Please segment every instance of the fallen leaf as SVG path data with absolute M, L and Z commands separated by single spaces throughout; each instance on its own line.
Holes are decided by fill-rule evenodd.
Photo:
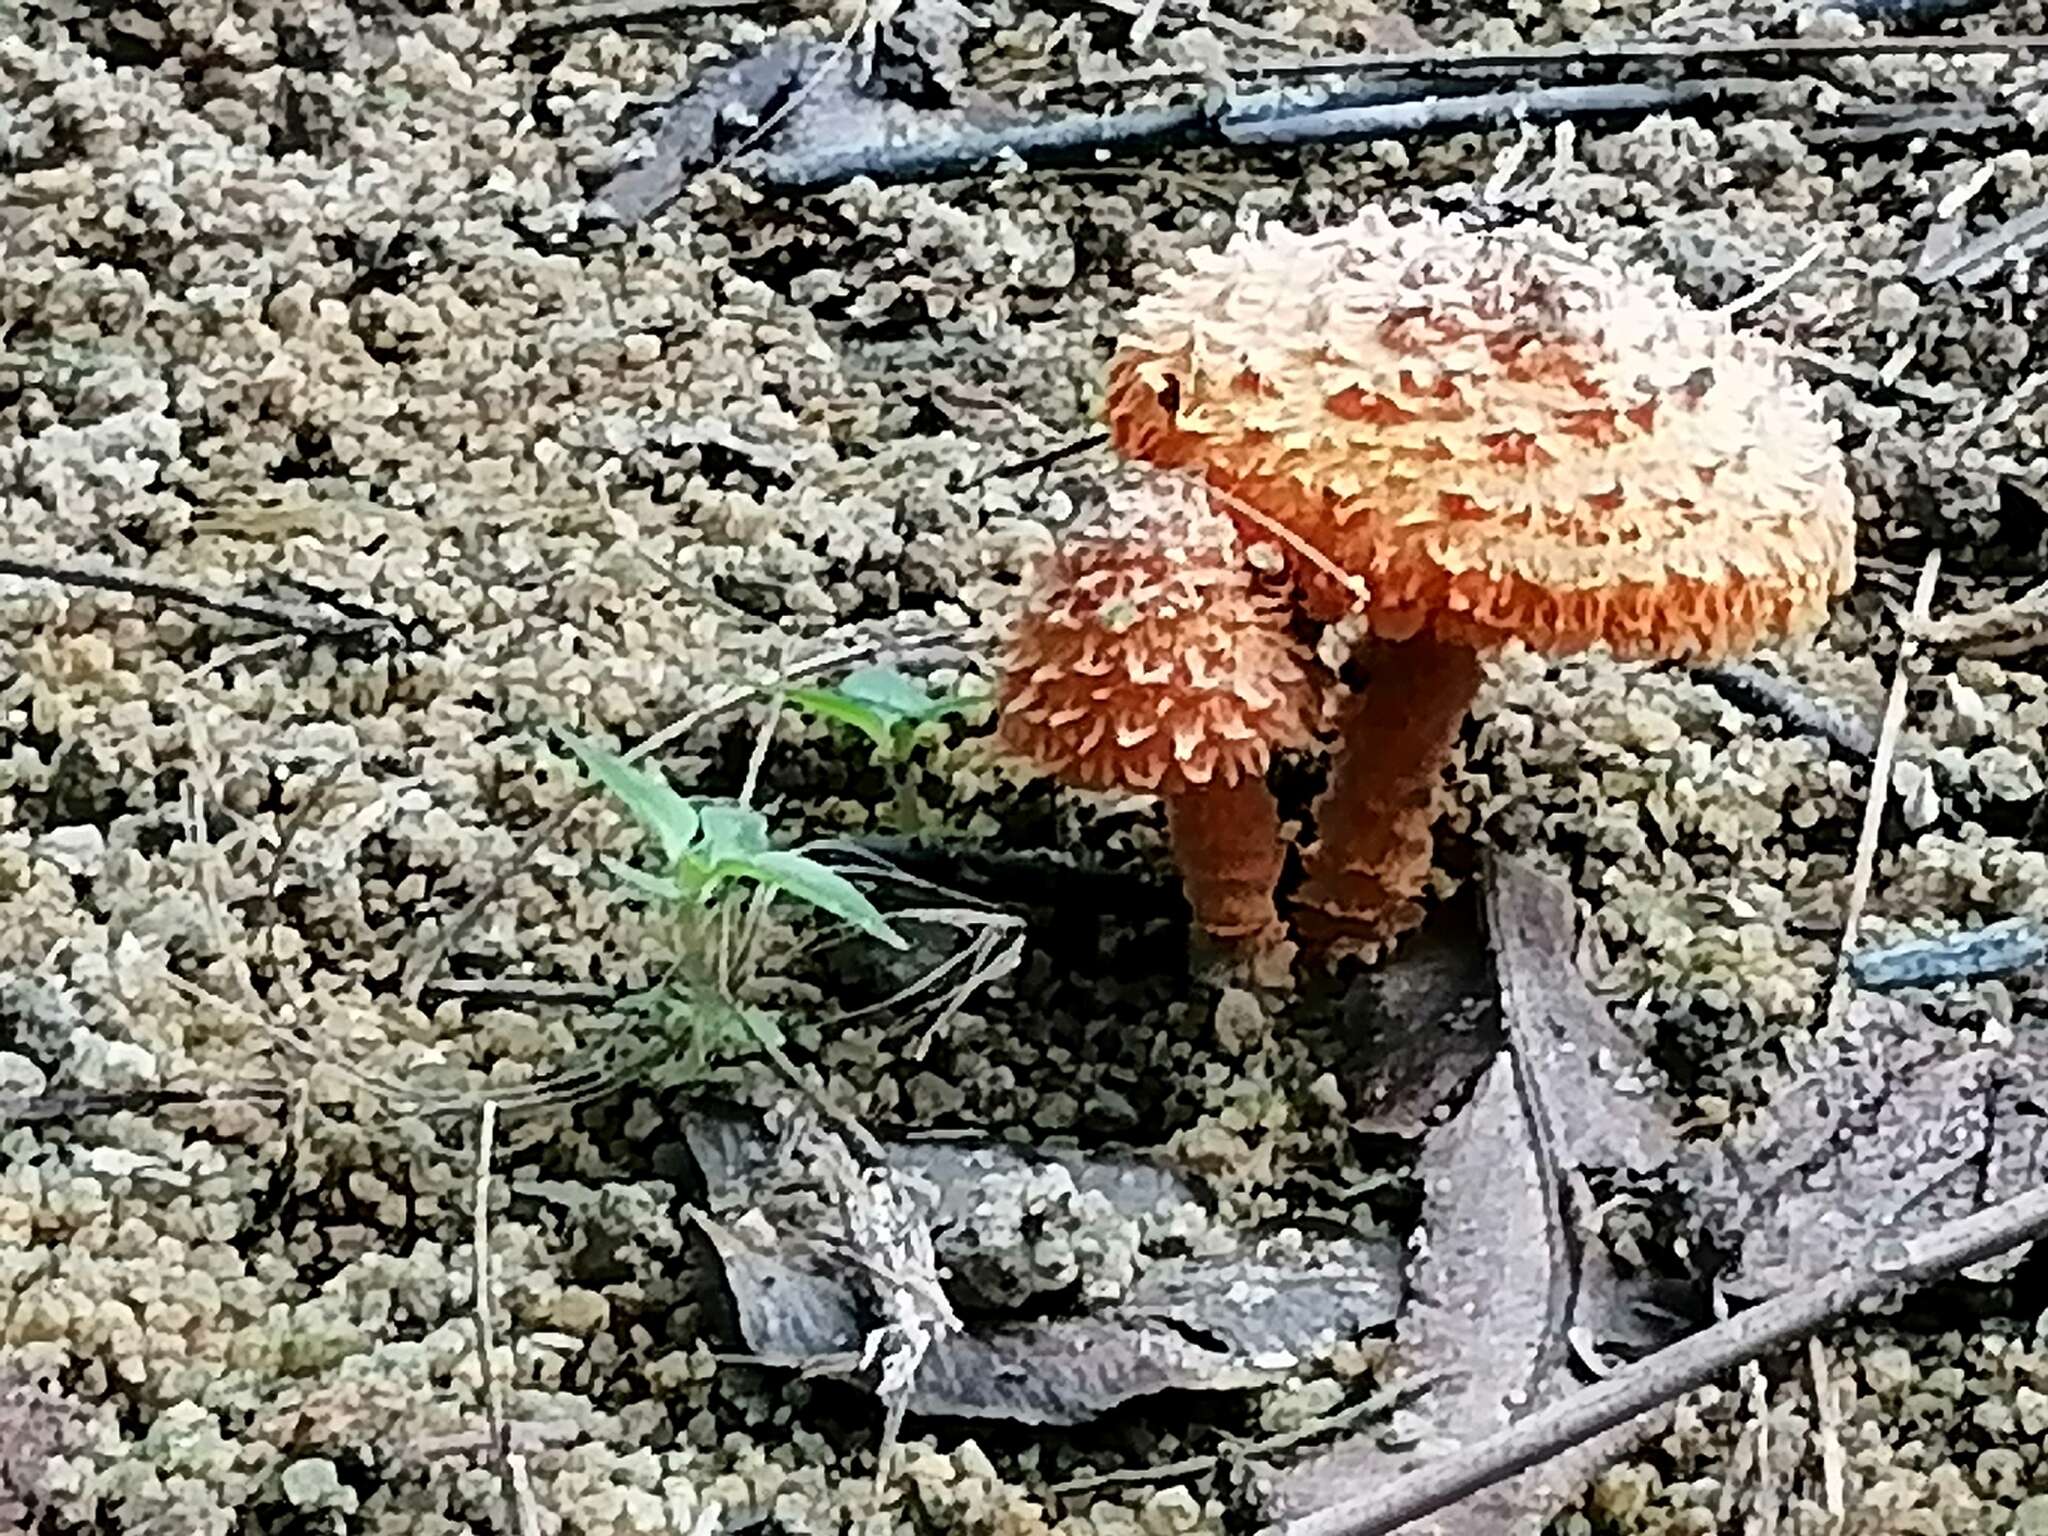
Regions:
M 979 1318 L 928 1343 L 905 1401 L 910 1413 L 1046 1424 L 1080 1424 L 1134 1398 L 1171 1389 L 1241 1389 L 1271 1380 L 1313 1354 L 1391 1321 L 1401 1305 L 1400 1254 L 1393 1243 L 1346 1239 L 1303 1253 L 1274 1241 L 1249 1242 L 1220 1255 L 1144 1261 L 1126 1296 L 1074 1316 L 1029 1321 Z M 719 1255 L 746 1347 L 766 1363 L 864 1381 L 860 1358 L 871 1321 L 837 1244 L 807 1223 L 803 1204 L 773 1201 L 788 1177 L 764 1128 L 733 1114 L 696 1114 L 685 1121 L 684 1134 L 704 1173 L 711 1204 L 726 1214 L 697 1218 Z M 1136 1219 L 1192 1202 L 1194 1191 L 1174 1173 L 1136 1159 L 1039 1152 L 988 1143 L 898 1142 L 883 1146 L 883 1164 L 935 1227 L 972 1216 L 990 1180 L 1055 1162 L 1068 1169 L 1078 1190 L 1101 1193 L 1120 1212 Z
M 1502 1043 L 1498 996 L 1473 900 L 1463 899 L 1441 909 L 1391 960 L 1361 977 L 1345 998 L 1342 1036 L 1330 1062 L 1344 1089 L 1353 1128 L 1368 1134 L 1419 1137 L 1429 1129 L 1441 1109 L 1486 1066 Z
M 1078 1192 L 1102 1194 L 1118 1213 L 1135 1218 L 1164 1214 L 1177 1205 L 1201 1203 L 1196 1187 L 1177 1173 L 1136 1156 L 1086 1153 L 1071 1149 L 1028 1148 L 978 1138 L 893 1141 L 882 1145 L 883 1160 L 892 1171 L 929 1184 L 933 1197 L 928 1214 L 935 1225 L 948 1225 L 970 1217 L 988 1178 L 1054 1165 L 1067 1169 Z M 715 1210 L 754 1203 L 764 1182 L 776 1176 L 778 1152 L 760 1122 L 733 1111 L 698 1109 L 685 1116 L 680 1130 L 706 1182 L 706 1198 Z
M 1574 900 L 1566 883 L 1521 861 L 1495 854 L 1487 860 L 1487 925 L 1502 997 L 1509 1044 L 1538 1097 L 1556 1158 L 1568 1165 L 1647 1172 L 1663 1166 L 1676 1152 L 1675 1117 L 1660 1079 L 1638 1046 L 1597 997 L 1575 961 Z
M 1990 1144 L 1983 1199 L 1987 1203 L 1996 1203 L 2048 1184 L 2048 1039 L 2037 1032 L 2024 1036 L 2003 1053 L 1990 1107 Z
M 1420 1160 L 1425 1200 L 1407 1308 L 1397 1324 L 1396 1354 L 1401 1370 L 1424 1384 L 1392 1436 L 1353 1438 L 1268 1477 L 1267 1496 L 1276 1514 L 1290 1518 L 1354 1497 L 1362 1490 L 1510 1426 L 1520 1414 L 1575 1389 L 1574 1361 L 1611 1339 L 1632 1339 L 1650 1331 L 1640 1312 L 1644 1289 L 1625 1280 L 1596 1239 L 1566 1221 L 1569 1178 L 1579 1168 L 1648 1171 L 1670 1160 L 1677 1145 L 1669 1103 L 1641 1048 L 1613 1019 L 1578 967 L 1573 898 L 1564 882 L 1498 854 L 1487 861 L 1484 911 L 1499 996 L 1499 1037 L 1503 1043 L 1454 1119 L 1427 1131 Z M 1606 1463 L 1661 1420 L 1661 1412 L 1641 1416 L 1529 1471 L 1403 1528 L 1436 1536 L 1533 1536 Z M 1471 972 L 1449 928 L 1444 950 L 1421 964 L 1411 995 L 1419 1015 L 1441 1018 L 1469 994 Z M 1405 1063 L 1384 1078 L 1400 1124 L 1429 1113 L 1420 1096 L 1439 1090 L 1442 1075 Z M 1381 1011 L 1400 1006 L 1402 981 L 1374 998 Z
M 1356 1337 L 1391 1320 L 1399 1309 L 1402 1293 L 1400 1251 L 1394 1243 L 1348 1239 L 1325 1243 L 1308 1253 L 1261 1250 L 1148 1265 L 1112 1315 L 1135 1322 L 1159 1323 L 1218 1342 L 1232 1354 L 1248 1361 L 1293 1361 L 1314 1350 Z
M 1516 1079 L 1516 1064 L 1505 1052 L 1492 1063 L 1459 1116 L 1427 1137 L 1421 1161 L 1425 1188 L 1424 1237 L 1412 1274 L 1413 1297 L 1396 1330 L 1401 1366 L 1425 1383 L 1403 1425 L 1412 1443 L 1399 1447 L 1359 1436 L 1268 1477 L 1266 1493 L 1275 1515 L 1292 1518 L 1340 1501 L 1509 1425 L 1519 1413 L 1571 1390 L 1570 1337 L 1574 1322 L 1575 1263 Z M 1535 1536 L 1599 1468 L 1658 1421 L 1650 1414 L 1578 1446 L 1575 1450 L 1403 1528 L 1418 1536 Z
M 1760 1298 L 1800 1285 L 1888 1240 L 1901 1240 L 1982 1207 L 1993 1132 L 1992 1108 L 2004 1082 L 2015 1113 L 2025 1098 L 2012 1087 L 2023 1080 L 2007 1057 L 1925 1017 L 1904 1000 L 1864 993 L 1852 1005 L 1847 1036 L 1828 1056 L 1772 1098 L 1766 1110 L 1681 1165 L 1703 1224 L 1739 1254 L 1735 1271 L 1722 1282 L 1735 1298 Z

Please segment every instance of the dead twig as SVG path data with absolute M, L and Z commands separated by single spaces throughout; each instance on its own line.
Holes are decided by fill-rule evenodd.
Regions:
M 1882 1249 L 1884 1263 L 1863 1257 L 1828 1272 L 1810 1285 L 1772 1298 L 1634 1363 L 1493 1435 L 1429 1462 L 1358 1497 L 1267 1528 L 1267 1536 L 1384 1536 L 1711 1382 L 1730 1370 L 1800 1339 L 1861 1304 L 1905 1287 L 1933 1281 L 2048 1234 L 2048 1187 L 2042 1187 Z
M 482 1391 L 492 1454 L 498 1465 L 506 1502 L 507 1531 L 513 1536 L 538 1536 L 539 1524 L 526 1471 L 524 1455 L 511 1447 L 503 1405 L 503 1390 L 494 1366 L 492 1311 L 494 1302 L 489 1255 L 489 1228 L 488 1221 L 492 1152 L 498 1105 L 487 1099 L 480 1110 L 473 1210 L 474 1296 Z
M 1826 1022 L 1831 1032 L 1839 1028 L 1847 1016 L 1854 987 L 1851 962 L 1857 943 L 1857 934 L 1870 889 L 1885 809 L 1890 796 L 1893 764 L 1905 717 L 1909 674 L 1922 628 L 1928 621 L 1941 562 L 1939 549 L 1930 553 L 1922 569 L 1908 619 L 1903 627 L 1899 652 L 1878 739 L 1851 883 L 1845 906 L 1842 936 Z
M 1020 460 L 1009 461 L 976 474 L 961 483 L 957 489 L 963 493 L 995 480 L 1022 475 L 1049 468 L 1067 459 L 1104 445 L 1108 440 L 1107 434 L 1093 433 L 1061 444 L 1045 451 Z
M 1923 253 L 1913 275 L 1923 282 L 1956 281 L 1968 284 L 1990 275 L 2007 261 L 2019 259 L 2048 240 L 2048 203 L 2023 211 L 1982 235 L 1938 254 L 1931 248 Z
M 1005 162 L 1033 167 L 1100 164 L 1107 156 L 1207 146 L 1259 149 L 1458 131 L 1501 123 L 1674 111 L 1764 94 L 1771 82 L 1737 77 L 1682 80 L 1652 84 L 1563 85 L 1488 91 L 1483 82 L 1453 80 L 1370 83 L 1320 95 L 1276 90 L 1247 98 L 1212 91 L 1199 100 L 1102 114 L 1076 111 L 1034 117 L 1012 110 L 923 110 L 865 95 L 853 86 L 849 58 L 822 44 L 764 52 L 708 72 L 663 111 L 648 156 L 616 172 L 594 196 L 599 214 L 630 225 L 651 216 L 676 199 L 690 174 L 717 166 L 781 190 L 822 190 L 863 176 L 882 184 L 956 177 Z M 764 125 L 737 148 L 725 147 L 729 120 L 766 114 L 773 123 L 789 119 L 801 99 L 814 103 L 796 147 L 777 148 Z
M 197 1107 L 252 1103 L 284 1103 L 290 1092 L 283 1084 L 248 1084 L 206 1088 L 182 1089 L 177 1088 L 106 1091 L 49 1090 L 37 1095 L 0 1095 L 0 1127 L 86 1116 L 131 1113 L 153 1114 L 166 1108 Z
M 2048 964 L 2048 929 L 2027 919 L 2011 919 L 1976 929 L 1862 950 L 1848 957 L 1849 976 L 1859 988 L 1879 991 L 1951 981 L 1973 981 L 2008 975 Z
M 1876 736 L 1866 724 L 1794 681 L 1746 663 L 1726 663 L 1691 669 L 1693 675 L 1743 710 L 1773 715 L 1803 733 L 1824 739 L 1852 758 L 1868 761 L 1876 750 Z
M 475 1005 L 610 1007 L 622 1003 L 633 995 L 632 990 L 598 985 L 509 978 L 478 978 L 431 981 L 423 989 L 422 996 L 453 998 Z
M 2048 583 L 2043 583 L 2019 597 L 1976 612 L 1950 615 L 1924 625 L 1920 639 L 1924 648 L 1937 654 L 1978 657 L 2016 657 L 2048 649 Z
M 1948 54 L 2021 54 L 2048 51 L 2048 34 L 1953 36 L 1918 34 L 1850 39 L 1821 37 L 1700 42 L 1646 40 L 1607 44 L 1562 44 L 1513 50 L 1467 52 L 1449 49 L 1383 53 L 1334 54 L 1296 62 L 1246 66 L 1238 73 L 1242 79 L 1285 78 L 1335 73 L 1363 76 L 1479 70 L 1502 72 L 1519 79 L 1541 70 L 1663 61 L 1689 66 L 1710 62 L 1778 58 L 1816 59 Z M 1201 79 L 1197 71 L 1184 70 L 1143 75 L 1144 83 Z
M 309 639 L 369 645 L 374 650 L 391 650 L 433 641 L 416 633 L 420 625 L 355 604 L 316 599 L 330 611 L 218 592 L 104 566 L 32 561 L 0 555 L 0 576 L 46 581 L 70 588 L 104 591 L 145 598 L 282 629 Z
M 1763 80 L 1733 78 L 1670 82 L 1666 84 L 1563 85 L 1465 96 L 1435 95 L 1387 104 L 1282 111 L 1265 115 L 1252 108 L 1227 115 L 1217 127 L 1224 142 L 1235 147 L 1290 146 L 1314 142 L 1342 142 L 1522 122 L 1670 111 L 1765 93 L 1771 85 Z
M 625 27 L 636 23 L 677 22 L 722 12 L 760 11 L 778 6 L 782 0 L 593 0 L 589 3 L 550 6 L 532 12 L 522 23 L 518 37 L 524 41 L 610 27 Z

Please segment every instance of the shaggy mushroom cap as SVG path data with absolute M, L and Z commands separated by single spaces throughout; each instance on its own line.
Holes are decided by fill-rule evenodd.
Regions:
M 1311 656 L 1289 632 L 1286 602 L 1262 590 L 1257 574 L 1247 565 L 1232 521 L 1212 510 L 1198 483 L 1164 478 L 1139 490 L 1112 491 L 1110 516 L 1097 529 L 1067 541 L 1042 569 L 1011 634 L 999 689 L 999 737 L 1008 748 L 1078 787 L 1175 795 L 1264 776 L 1273 749 L 1306 746 L 1320 723 L 1322 690 Z
M 1350 224 L 1304 236 L 1276 229 L 1197 258 L 1193 271 L 1140 302 L 1111 368 L 1107 413 L 1116 445 L 1132 458 L 1201 468 L 1251 540 L 1277 537 L 1315 614 L 1330 619 L 1354 605 L 1343 576 L 1364 579 L 1373 629 L 1396 640 L 1424 630 L 1483 649 L 1513 637 L 1555 654 L 1603 642 L 1625 657 L 1716 656 L 1815 625 L 1853 576 L 1853 507 L 1840 454 L 1813 392 L 1792 377 L 1780 348 L 1691 305 L 1659 274 L 1626 268 L 1534 224 L 1480 231 L 1428 213 L 1397 221 L 1376 210 Z

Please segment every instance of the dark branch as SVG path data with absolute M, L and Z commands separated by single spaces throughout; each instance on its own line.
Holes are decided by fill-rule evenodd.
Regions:
M 0 555 L 0 576 L 49 581 L 65 587 L 121 593 L 244 620 L 318 640 L 349 642 L 385 651 L 412 642 L 415 624 L 347 600 L 323 596 L 316 601 L 331 611 L 323 613 L 313 608 L 218 592 L 116 569 L 30 561 Z
M 1693 675 L 1743 710 L 1775 716 L 1803 733 L 1823 738 L 1850 757 L 1867 762 L 1875 753 L 1876 737 L 1871 727 L 1795 682 L 1748 664 L 1727 663 L 1692 669 Z
M 947 178 L 1008 161 L 1035 168 L 1099 164 L 1106 158 L 1199 147 L 1276 148 L 1457 131 L 1518 121 L 1633 115 L 1711 106 L 1767 92 L 1771 83 L 1740 76 L 1651 84 L 1561 85 L 1503 91 L 1487 80 L 1406 79 L 1357 85 L 1338 92 L 1292 89 L 1233 99 L 1219 92 L 1188 102 L 1102 114 L 1071 112 L 1034 117 L 1007 109 L 925 110 L 866 94 L 854 86 L 848 60 L 830 51 L 806 45 L 768 50 L 708 73 L 662 112 L 648 157 L 616 173 L 596 192 L 594 212 L 629 224 L 651 216 L 675 198 L 692 172 L 719 165 L 769 187 L 815 191 L 862 177 L 885 183 Z M 726 150 L 738 130 L 773 120 L 779 110 L 791 114 L 764 148 Z
M 1266 1536 L 1386 1536 L 1411 1522 L 1488 1488 L 1707 1383 L 1743 1364 L 1804 1337 L 1853 1308 L 1904 1286 L 1927 1283 L 2048 1233 L 2048 1188 L 2040 1188 L 1889 1247 L 1883 1255 L 1839 1267 L 1805 1288 L 1773 1298 L 1629 1366 L 1508 1428 L 1432 1461 L 1357 1498 L 1269 1528 Z

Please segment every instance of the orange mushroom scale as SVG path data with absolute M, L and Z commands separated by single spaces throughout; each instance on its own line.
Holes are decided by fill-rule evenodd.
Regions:
M 1244 557 L 1232 521 L 1212 511 L 1199 484 L 1164 478 L 1111 493 L 1111 514 L 1100 528 L 1067 541 L 1041 570 L 1012 629 L 998 687 L 999 738 L 1010 751 L 1079 788 L 1154 793 L 1165 800 L 1170 839 L 1198 925 L 1229 948 L 1264 949 L 1283 936 L 1274 895 L 1285 855 L 1277 809 L 1265 779 L 1273 750 L 1308 745 L 1321 721 L 1322 685 L 1307 650 L 1290 632 L 1288 603 L 1268 592 Z
M 1480 681 L 1480 655 L 1516 641 L 1553 655 L 1603 645 L 1622 658 L 1712 658 L 1813 628 L 1853 577 L 1854 512 L 1841 455 L 1814 393 L 1793 377 L 1782 348 L 1686 302 L 1663 276 L 1581 248 L 1539 224 L 1484 229 L 1425 212 L 1398 219 L 1377 209 L 1346 225 L 1304 236 L 1277 229 L 1197 257 L 1192 270 L 1141 301 L 1110 368 L 1107 414 L 1114 443 L 1127 457 L 1199 472 L 1251 544 L 1267 544 L 1292 574 L 1300 603 L 1325 621 L 1359 608 L 1379 639 L 1367 688 L 1346 705 L 1339 757 L 1317 812 L 1320 842 L 1309 854 L 1303 918 L 1338 938 L 1371 944 L 1414 923 L 1426 879 L 1437 782 Z

